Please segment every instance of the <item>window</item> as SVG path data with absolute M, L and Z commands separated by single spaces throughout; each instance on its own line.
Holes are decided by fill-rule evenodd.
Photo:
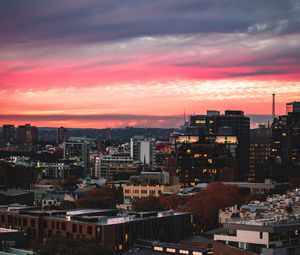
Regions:
M 32 218 L 31 223 L 31 227 L 35 227 L 35 222 Z
M 166 251 L 170 253 L 176 253 L 176 250 L 173 248 L 167 248 Z
M 260 232 L 260 239 L 263 239 L 263 232 Z
M 82 231 L 82 225 L 79 225 L 79 232 L 81 235 Z
M 76 224 L 72 224 L 72 232 L 75 233 L 77 232 L 77 225 Z
M 92 226 L 88 226 L 87 229 L 87 233 L 90 235 L 94 234 L 93 233 Z
M 194 250 L 193 255 L 204 255 L 202 254 L 204 253 L 195 251 Z
M 179 253 L 182 254 L 189 254 L 189 251 L 187 250 L 179 250 Z
M 163 251 L 163 248 L 162 247 L 154 246 L 154 250 L 157 251 Z
M 64 232 L 66 229 L 66 223 L 62 222 L 61 224 L 61 228 Z

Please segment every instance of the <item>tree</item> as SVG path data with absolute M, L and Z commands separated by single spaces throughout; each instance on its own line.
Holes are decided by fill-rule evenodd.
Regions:
M 67 176 L 69 177 L 65 178 L 61 184 L 61 187 L 68 190 L 71 190 L 76 188 L 77 184 L 78 184 L 81 182 L 78 180 L 79 179 L 73 176 Z
M 244 199 L 240 192 L 239 186 L 231 185 L 227 185 L 220 183 L 210 183 L 206 188 L 206 189 L 191 197 L 187 202 L 185 206 L 184 211 L 194 212 L 195 216 L 195 222 L 198 227 L 200 231 L 205 231 L 217 227 L 218 219 L 218 210 L 226 208 L 224 207 L 232 206 L 236 204 L 240 205 L 243 203 Z
M 42 240 L 35 241 L 32 245 L 33 249 L 38 252 L 38 255 L 51 255 L 55 254 L 60 255 L 87 255 L 85 254 L 92 255 L 114 255 L 115 253 L 114 251 L 104 246 L 100 245 L 99 241 L 92 239 L 71 240 L 61 237 L 56 236 L 43 242 Z
M 82 197 L 78 200 L 77 205 L 78 208 L 102 208 L 100 209 L 109 208 L 115 208 L 117 203 L 118 203 L 122 202 L 119 194 L 121 192 L 118 190 L 107 187 L 98 187 L 88 192 Z
M 159 211 L 164 210 L 164 206 L 160 203 L 160 199 L 156 197 L 150 196 L 150 197 L 138 199 L 133 202 L 132 205 L 133 210 L 139 212 L 140 212 Z

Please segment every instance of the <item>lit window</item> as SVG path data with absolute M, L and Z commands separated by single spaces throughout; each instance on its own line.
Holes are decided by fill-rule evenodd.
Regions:
M 193 255 L 202 255 L 204 253 L 195 251 L 194 250 Z
M 179 253 L 182 254 L 189 254 L 189 251 L 187 250 L 179 250 Z
M 172 248 L 167 248 L 166 251 L 172 253 L 176 253 L 176 250 Z
M 212 164 L 213 160 L 212 159 L 208 159 L 208 163 L 211 164 Z
M 154 250 L 159 251 L 163 251 L 163 249 L 164 248 L 155 246 L 154 249 Z

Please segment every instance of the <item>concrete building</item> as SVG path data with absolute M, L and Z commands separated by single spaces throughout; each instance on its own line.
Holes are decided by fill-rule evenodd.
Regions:
M 275 217 L 252 220 L 233 220 L 227 223 L 224 223 L 222 232 L 214 235 L 214 241 L 221 243 L 257 254 L 264 255 L 281 255 L 298 254 L 300 250 L 300 237 L 299 233 L 300 227 L 300 216 L 289 216 L 281 217 Z M 214 254 L 219 255 L 232 255 L 232 253 L 227 253 L 214 251 Z M 243 253 L 235 253 L 239 255 Z
M 191 236 L 193 220 L 190 213 L 159 212 L 128 214 L 117 214 L 117 210 L 112 209 L 106 210 L 90 209 L 86 209 L 66 211 L 51 211 L 27 210 L 12 211 L 0 209 L 0 227 L 6 227 L 10 226 L 13 229 L 23 229 L 29 238 L 38 239 L 47 239 L 56 236 L 61 236 L 66 238 L 75 240 L 82 239 L 94 239 L 98 240 L 99 244 L 110 247 L 118 252 L 121 252 L 130 248 L 138 240 L 155 240 L 161 242 L 177 243 L 182 239 Z
M 14 143 L 15 139 L 14 134 L 14 125 L 12 125 L 6 124 L 8 125 L 3 125 L 2 129 L 3 133 L 3 143 L 5 144 L 9 144 L 7 143 L 11 144 Z
M 180 189 L 180 184 L 169 183 L 169 174 L 166 172 L 142 172 L 141 175 L 131 176 L 128 184 L 123 184 L 123 191 L 124 199 L 132 200 L 149 197 L 151 196 L 158 197 L 162 194 L 176 194 Z
M 66 128 L 62 127 L 60 127 L 59 129 L 58 127 L 57 134 L 57 143 L 60 144 L 61 144 L 69 140 L 70 137 L 69 136 L 68 130 Z
M 134 162 L 143 164 L 146 167 L 154 171 L 156 168 L 156 158 L 155 143 L 155 139 L 151 138 L 145 138 L 142 136 L 135 136 L 133 137 L 132 137 L 130 142 L 131 148 L 131 158 L 132 156 Z
M 82 174 L 82 178 L 89 174 L 89 156 L 90 146 L 89 142 L 81 140 L 79 141 L 67 141 L 63 143 L 64 148 L 63 153 L 64 151 L 64 159 L 69 160 L 73 160 L 79 162 L 83 162 L 84 168 L 84 170 Z
M 300 102 L 298 101 L 293 101 L 295 102 L 290 102 L 286 104 L 286 115 L 287 115 L 292 112 L 300 112 Z
M 249 165 L 249 150 L 250 128 L 250 118 L 245 116 L 243 111 L 237 111 L 227 110 L 224 114 L 220 114 L 220 112 L 216 111 L 208 111 L 206 115 L 194 115 L 190 116 L 190 121 L 188 126 L 184 132 L 188 135 L 194 135 L 198 136 L 205 135 L 225 135 L 227 136 L 232 135 L 237 137 L 238 145 L 236 151 L 235 161 L 237 162 L 239 177 L 240 180 L 244 180 L 248 173 Z
M 38 139 L 38 128 L 29 124 L 24 124 L 26 125 L 22 125 L 18 126 L 17 133 L 17 142 L 22 145 L 31 145 L 37 143 Z
M 121 155 L 115 154 L 113 155 L 107 155 L 99 156 L 95 157 L 95 174 L 96 178 L 104 178 L 108 180 L 113 180 L 114 175 L 120 173 L 135 173 L 137 169 L 135 165 L 134 166 L 133 158 L 129 156 L 125 155 Z

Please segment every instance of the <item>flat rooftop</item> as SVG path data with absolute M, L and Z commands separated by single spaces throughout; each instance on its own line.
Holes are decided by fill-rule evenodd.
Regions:
M 17 232 L 19 231 L 14 229 L 0 228 L 0 233 L 8 233 L 13 232 Z

